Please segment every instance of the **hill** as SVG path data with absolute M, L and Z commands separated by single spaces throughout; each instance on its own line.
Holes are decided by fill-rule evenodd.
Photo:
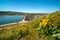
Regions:
M 38 15 L 36 14 L 41 15 L 41 14 L 44 15 L 48 13 L 29 13 L 19 12 L 7 11 L 0 11 L 0 15 L 23 15 L 27 14 Z
M 42 16 L 39 18 L 37 18 L 27 23 L 19 24 L 20 25 L 16 24 L 19 26 L 14 27 L 9 29 L 3 30 L 0 31 L 0 40 L 19 40 L 17 39 L 24 40 L 56 40 L 56 37 L 52 37 L 52 35 L 59 33 L 60 33 L 60 11 L 55 11 L 57 12 L 53 12 L 47 15 Z

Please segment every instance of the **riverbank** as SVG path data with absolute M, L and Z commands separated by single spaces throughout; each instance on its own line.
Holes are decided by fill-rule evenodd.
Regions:
M 0 30 L 5 29 L 7 29 L 13 27 L 19 26 L 19 24 L 26 23 L 30 21 L 26 21 L 22 20 L 23 21 L 11 23 L 2 25 L 0 25 Z

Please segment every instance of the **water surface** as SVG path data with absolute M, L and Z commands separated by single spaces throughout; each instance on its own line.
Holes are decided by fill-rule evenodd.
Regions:
M 23 15 L 0 15 L 0 25 L 3 24 L 11 23 L 21 21 L 23 17 Z

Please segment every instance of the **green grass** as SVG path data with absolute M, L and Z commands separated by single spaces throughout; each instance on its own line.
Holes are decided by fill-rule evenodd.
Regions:
M 52 37 L 52 35 L 59 33 L 60 33 L 60 11 L 56 11 L 56 12 L 51 13 L 41 17 L 33 20 L 25 24 L 19 24 L 20 26 L 13 27 L 9 29 L 1 30 L 0 33 L 0 40 L 15 40 L 16 38 L 16 40 L 21 36 L 22 36 L 21 39 L 24 40 L 55 40 L 56 37 Z

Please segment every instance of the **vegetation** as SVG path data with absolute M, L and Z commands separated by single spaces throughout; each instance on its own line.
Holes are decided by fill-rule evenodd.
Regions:
M 48 13 L 29 13 L 19 12 L 7 11 L 0 11 L 0 15 L 23 15 L 27 14 L 28 15 L 46 15 Z
M 44 16 L 42 16 L 39 18 L 33 20 L 25 24 L 22 24 L 19 26 L 8 29 L 2 30 L 0 30 L 0 40 L 20 40 L 18 39 L 24 40 L 60 40 L 60 35 L 59 37 L 60 33 L 60 11 L 55 11 L 57 12 L 54 12 Z M 56 35 L 58 36 L 55 36 Z M 56 39 L 56 38 L 57 38 L 58 39 Z

